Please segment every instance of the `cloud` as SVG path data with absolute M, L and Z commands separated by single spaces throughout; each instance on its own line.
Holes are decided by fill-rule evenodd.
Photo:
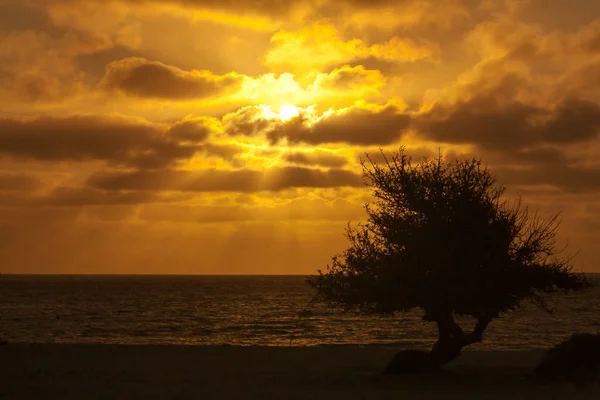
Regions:
M 519 185 L 528 186 L 549 185 L 560 191 L 560 193 L 587 193 L 600 192 L 600 167 L 596 165 L 592 166 L 569 165 L 565 163 L 549 163 L 541 166 L 539 165 L 525 169 L 521 168 L 516 169 L 507 167 L 495 168 L 495 171 L 498 175 L 502 183 L 508 185 Z
M 173 200 L 173 196 L 167 197 L 159 194 L 148 192 L 118 191 L 107 191 L 90 188 L 72 187 L 66 187 L 60 186 L 45 194 L 40 194 L 8 193 L 0 191 L 0 206 L 4 207 L 19 208 L 65 207 L 102 206 L 135 205 L 153 203 L 159 203 L 166 199 Z
M 345 143 L 361 145 L 368 145 L 379 144 L 383 145 L 392 143 L 398 140 L 400 136 L 409 126 L 411 118 L 393 105 L 388 105 L 381 107 L 369 108 L 353 107 L 337 112 L 322 117 L 312 124 L 308 124 L 299 118 L 286 123 L 280 123 L 267 132 L 267 136 L 271 141 L 276 142 L 284 138 L 293 143 L 319 144 L 324 143 Z
M 511 150 L 544 143 L 575 143 L 596 138 L 600 128 L 600 106 L 592 102 L 575 99 L 565 99 L 554 108 L 545 108 L 517 101 L 501 104 L 492 99 L 476 97 L 468 101 L 446 106 L 438 106 L 418 118 L 416 125 L 418 129 L 427 139 L 449 143 L 465 143 L 478 145 L 484 148 Z
M 348 163 L 348 160 L 344 157 L 325 152 L 292 152 L 284 154 L 283 159 L 288 162 L 301 165 L 326 167 L 331 168 L 340 168 L 344 166 Z
M 587 26 L 582 30 L 580 34 L 581 38 L 580 42 L 583 49 L 596 54 L 600 54 L 600 20 L 597 20 Z
M 390 144 L 398 140 L 403 132 L 409 127 L 412 118 L 393 103 L 381 106 L 354 106 L 317 116 L 311 115 L 311 111 L 303 110 L 299 116 L 284 122 L 278 119 L 265 116 L 264 110 L 258 107 L 246 107 L 234 113 L 226 115 L 223 119 L 224 132 L 232 136 L 242 135 L 251 136 L 263 134 L 273 143 L 286 139 L 290 143 L 320 144 L 331 143 L 346 143 L 360 145 Z
M 141 204 L 161 201 L 162 196 L 153 193 L 145 192 L 125 192 L 103 191 L 91 188 L 59 187 L 53 190 L 48 196 L 37 199 L 37 204 L 42 205 L 69 206 L 100 205 L 128 205 Z
M 111 48 L 113 44 L 108 37 L 60 31 L 56 32 L 48 32 L 32 30 L 27 30 L 8 33 L 0 33 L 0 87 L 0 100 L 11 105 L 16 102 L 30 103 L 35 102 L 63 102 L 86 91 L 86 75 L 80 72 L 75 61 L 78 56 L 93 53 Z
M 361 177 L 350 171 L 338 169 L 332 169 L 325 171 L 315 169 L 296 167 L 280 167 L 261 170 L 255 170 L 245 169 L 232 171 L 213 169 L 197 171 L 165 170 L 155 171 L 119 172 L 101 172 L 93 174 L 88 181 L 90 187 L 108 190 L 160 191 L 209 192 L 243 192 L 278 191 L 291 188 L 329 188 L 347 186 L 359 187 L 364 185 Z
M 45 161 L 85 161 L 100 160 L 116 165 L 132 166 L 140 168 L 159 168 L 174 164 L 178 161 L 190 158 L 200 148 L 197 142 L 180 142 L 181 135 L 185 134 L 187 138 L 194 137 L 192 122 L 176 123 L 172 128 L 175 132 L 174 136 L 169 135 L 162 126 L 137 119 L 114 116 L 90 115 L 76 115 L 64 117 L 54 117 L 48 116 L 24 119 L 0 118 L 0 155 Z M 195 137 L 200 140 L 206 137 L 200 125 Z
M 469 51 L 475 51 L 486 58 L 495 58 L 516 59 L 532 61 L 537 58 L 550 57 L 557 51 L 562 43 L 557 36 L 546 35 L 540 26 L 505 18 L 482 22 L 475 26 L 465 38 L 464 44 Z
M 27 208 L 32 209 L 66 207 L 71 207 L 75 208 L 100 206 L 109 208 L 119 206 L 132 206 L 152 204 L 175 204 L 179 202 L 190 200 L 191 196 L 185 193 L 161 193 L 149 191 L 113 190 L 106 190 L 88 187 L 59 185 L 46 192 L 30 192 L 41 186 L 34 176 L 28 177 L 34 180 L 35 185 L 27 186 L 21 182 L 21 186 L 3 187 L 4 182 L 0 174 L 0 209 L 8 207 L 15 209 Z
M 204 152 L 209 155 L 213 155 L 226 160 L 231 160 L 237 155 L 244 153 L 245 149 L 237 145 L 229 144 L 203 143 L 205 144 L 200 145 L 200 150 Z
M 447 143 L 474 144 L 484 149 L 513 150 L 544 144 L 571 144 L 592 140 L 597 136 L 600 125 L 600 107 L 598 103 L 571 91 L 550 99 L 551 89 L 544 78 L 540 80 L 524 71 L 502 61 L 495 61 L 479 63 L 473 70 L 463 75 L 458 82 L 432 102 L 429 107 L 423 107 L 419 115 L 414 117 L 413 127 L 424 135 L 427 139 Z
M 361 66 L 366 70 L 378 71 L 382 74 L 384 79 L 389 76 L 391 76 L 404 69 L 411 70 L 414 66 L 412 64 L 403 68 L 403 63 L 397 61 L 380 59 L 371 55 L 365 57 L 361 56 L 350 59 L 340 63 L 336 63 L 324 67 L 324 70 L 329 71 L 329 70 L 333 71 L 345 67 L 357 67 Z
M 22 191 L 26 192 L 35 190 L 42 186 L 42 182 L 36 177 L 30 174 L 23 173 L 19 172 L 12 172 L 0 171 L 0 191 Z
M 568 162 L 568 159 L 564 152 L 556 148 L 550 147 L 539 147 L 541 148 L 525 149 L 519 150 L 513 153 L 509 153 L 508 157 L 520 162 L 531 165 L 534 164 L 564 164 Z
M 220 76 L 215 75 L 208 71 L 185 71 L 173 66 L 169 66 L 159 62 L 150 61 L 143 58 L 129 58 L 109 63 L 106 68 L 106 73 L 99 86 L 111 90 L 117 90 L 129 95 L 144 98 L 154 98 L 175 100 L 180 99 L 200 99 L 214 97 L 239 88 L 243 78 L 233 73 Z
M 178 121 L 171 125 L 167 134 L 177 140 L 189 142 L 202 142 L 207 139 L 211 131 L 211 129 L 209 125 L 210 121 L 206 119 L 192 119 L 186 120 Z
M 17 31 L 32 30 L 41 29 L 39 28 L 51 29 L 51 23 L 44 9 L 36 7 L 21 0 L 4 0 L 0 5 L 0 31 L 8 31 L 12 32 Z
M 121 0 L 120 3 L 125 4 L 129 4 L 138 7 L 146 5 L 156 7 L 160 5 L 175 6 L 180 6 L 192 13 L 194 9 L 203 10 L 208 10 L 237 13 L 254 13 L 255 15 L 285 15 L 292 11 L 300 4 L 306 4 L 307 2 L 303 0 L 296 2 L 289 2 L 277 0 L 232 0 L 224 2 L 220 0 Z M 78 0 L 55 0 L 59 3 L 68 5 L 77 4 Z M 103 3 L 103 0 L 85 0 L 89 3 Z
M 398 37 L 394 37 L 386 41 L 369 45 L 360 39 L 344 40 L 334 25 L 322 23 L 316 23 L 311 26 L 295 31 L 280 30 L 271 37 L 272 46 L 265 55 L 265 64 L 272 68 L 288 72 L 303 71 L 314 69 L 321 69 L 326 66 L 347 62 L 354 59 L 371 57 L 385 61 L 412 62 L 424 59 L 434 61 L 438 58 L 439 49 L 431 43 L 418 44 L 412 40 Z
M 552 110 L 552 115 L 542 128 L 542 136 L 545 141 L 555 143 L 570 143 L 588 141 L 597 137 L 600 130 L 600 106 L 594 102 L 572 98 L 567 98 Z
M 336 93 L 352 91 L 352 92 L 368 90 L 376 90 L 382 87 L 385 83 L 385 79 L 381 72 L 377 70 L 367 70 L 363 65 L 353 66 L 346 65 L 335 69 L 327 74 L 319 74 L 316 78 L 313 84 L 316 90 L 324 90 Z
M 568 72 L 558 79 L 556 83 L 553 85 L 554 89 L 553 97 L 562 97 L 567 95 L 584 97 L 588 99 L 598 99 L 600 92 L 600 59 L 596 59 L 592 58 L 589 62 L 582 63 Z
M 358 220 L 364 217 L 365 212 L 360 205 L 341 199 L 330 202 L 318 199 L 299 198 L 274 207 L 235 205 L 205 205 L 201 206 L 160 204 L 145 206 L 139 213 L 140 220 L 151 221 L 194 223 L 276 221 L 339 221 Z

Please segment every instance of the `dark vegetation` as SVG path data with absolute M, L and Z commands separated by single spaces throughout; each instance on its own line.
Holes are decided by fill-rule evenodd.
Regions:
M 533 382 L 555 382 L 560 381 L 574 383 L 580 385 L 584 385 L 592 383 L 600 378 L 600 334 L 589 334 L 575 333 L 567 340 L 557 345 L 546 352 L 542 361 L 530 377 Z
M 385 374 L 414 373 L 420 373 L 429 372 L 432 368 L 429 352 L 411 349 L 397 353 L 387 365 L 383 372 Z
M 347 227 L 348 248 L 334 258 L 325 271 L 308 279 L 319 298 L 333 305 L 375 314 L 393 314 L 418 308 L 423 310 L 423 320 L 437 324 L 438 338 L 424 366 L 422 354 L 412 353 L 400 354 L 388 365 L 387 372 L 416 372 L 437 368 L 456 358 L 465 346 L 482 341 L 484 332 L 492 320 L 501 314 L 518 308 L 524 300 L 531 300 L 549 312 L 545 301 L 548 296 L 562 291 L 581 290 L 590 286 L 584 275 L 572 271 L 572 257 L 562 256 L 556 238 L 560 222 L 558 215 L 542 220 L 519 201 L 504 199 L 505 188 L 497 183 L 495 176 L 478 160 L 446 162 L 441 156 L 415 163 L 402 150 L 389 156 L 383 155 L 384 163 L 376 163 L 367 155 L 362 164 L 367 187 L 371 188 L 374 201 L 366 206 L 367 222 Z M 472 331 L 465 331 L 455 320 L 455 316 L 471 316 L 475 321 Z

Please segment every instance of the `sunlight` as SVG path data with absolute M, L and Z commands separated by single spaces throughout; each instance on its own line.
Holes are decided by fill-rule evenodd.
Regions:
M 280 107 L 279 114 L 280 119 L 285 122 L 286 121 L 299 116 L 299 109 L 294 106 L 289 104 L 285 104 Z

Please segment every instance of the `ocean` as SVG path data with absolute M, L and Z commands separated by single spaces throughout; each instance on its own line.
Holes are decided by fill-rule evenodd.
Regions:
M 153 344 L 290 346 L 338 344 L 388 344 L 419 348 L 430 346 L 436 340 L 436 328 L 434 324 L 421 321 L 420 310 L 391 317 L 376 317 L 346 313 L 317 304 L 309 304 L 313 292 L 302 276 L 31 276 L 1 275 L 0 280 L 0 338 L 13 342 L 58 343 Z M 519 350 L 548 347 L 560 342 L 575 332 L 600 332 L 600 286 L 582 293 L 558 296 L 550 302 L 555 312 L 550 315 L 530 304 L 517 311 L 505 314 L 491 323 L 481 343 L 472 348 L 496 350 Z M 592 280 L 599 281 L 600 275 L 591 275 Z M 465 327 L 474 321 L 461 320 Z

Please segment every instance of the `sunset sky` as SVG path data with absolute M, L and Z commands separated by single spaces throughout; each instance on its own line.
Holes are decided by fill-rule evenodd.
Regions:
M 363 205 L 369 198 L 361 177 L 359 159 L 364 152 L 393 151 L 403 144 L 414 158 L 441 153 L 452 158 L 474 155 L 490 165 L 510 191 L 544 214 L 563 211 L 562 238 L 573 252 L 579 250 L 576 269 L 600 272 L 600 4 L 599 0 L 457 0 L 0 0 L 0 273 L 64 273 L 281 274 L 312 273 L 325 266 L 333 255 L 345 247 L 343 231 L 348 221 L 364 219 Z

